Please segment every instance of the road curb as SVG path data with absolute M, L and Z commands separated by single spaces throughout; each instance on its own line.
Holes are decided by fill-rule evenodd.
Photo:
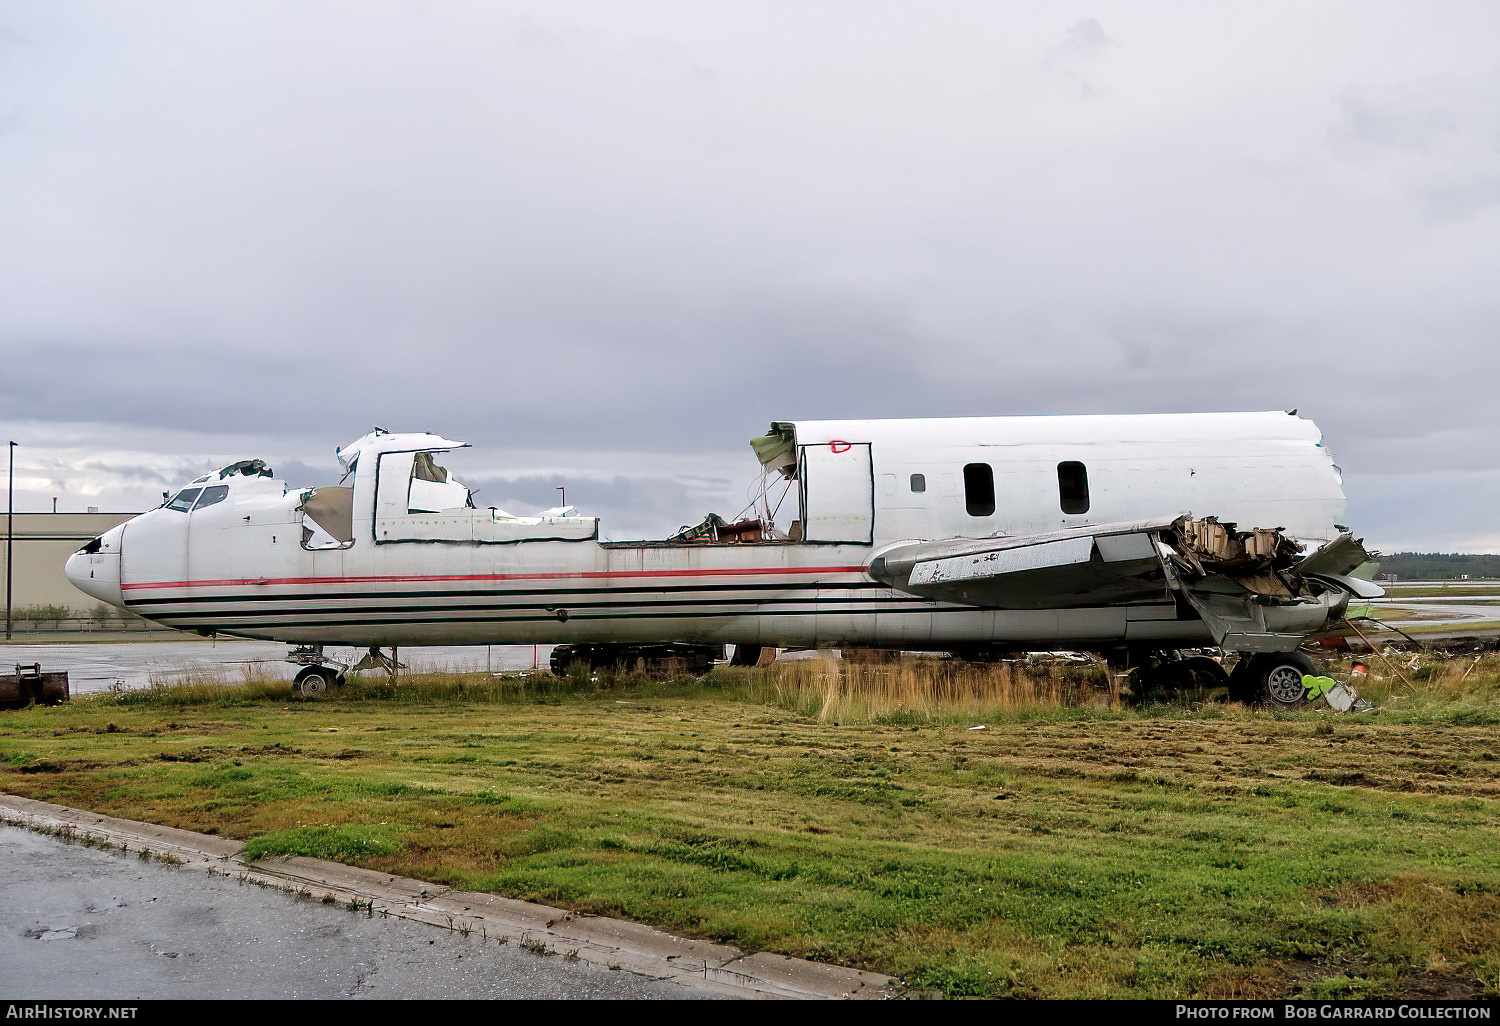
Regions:
M 764 952 L 748 953 L 732 946 L 678 937 L 638 923 L 594 916 L 487 894 L 454 891 L 439 885 L 305 857 L 281 857 L 246 863 L 239 857 L 244 842 L 142 822 L 110 817 L 19 796 L 0 794 L 0 822 L 61 836 L 77 838 L 176 863 L 182 867 L 345 905 L 355 914 L 409 919 L 498 943 L 516 942 L 535 952 L 591 962 L 694 989 L 743 998 L 819 999 L 876 999 L 891 996 L 893 979 L 884 975 Z

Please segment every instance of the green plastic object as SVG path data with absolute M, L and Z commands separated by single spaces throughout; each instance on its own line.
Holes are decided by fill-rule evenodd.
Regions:
M 1307 697 L 1311 699 L 1322 697 L 1339 683 L 1331 677 L 1310 675 L 1302 676 L 1302 683 L 1307 692 Z

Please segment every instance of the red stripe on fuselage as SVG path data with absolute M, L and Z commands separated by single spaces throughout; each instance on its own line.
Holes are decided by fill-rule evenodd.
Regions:
M 418 583 L 452 581 L 519 581 L 714 576 L 778 575 L 821 573 L 864 573 L 865 566 L 832 567 L 755 568 L 751 569 L 736 568 L 529 574 L 338 577 L 326 577 L 122 583 L 121 590 L 143 589 L 288 585 L 349 584 L 356 583 Z

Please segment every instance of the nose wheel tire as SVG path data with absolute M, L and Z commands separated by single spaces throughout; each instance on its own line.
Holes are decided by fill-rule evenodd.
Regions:
M 312 666 L 304 669 L 297 674 L 294 683 L 296 690 L 307 697 L 325 692 L 329 686 L 341 682 L 337 673 L 329 668 L 317 666 Z

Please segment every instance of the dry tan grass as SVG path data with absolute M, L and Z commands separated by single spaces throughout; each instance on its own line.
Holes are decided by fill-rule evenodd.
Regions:
M 1500 654 L 1492 653 L 1449 655 L 1433 652 L 1391 652 L 1385 656 L 1369 655 L 1360 657 L 1370 668 L 1369 677 L 1356 682 L 1356 688 L 1362 696 L 1392 710 L 1448 708 L 1456 711 L 1479 708 L 1492 712 L 1500 692 Z M 1344 679 L 1347 673 L 1335 671 L 1334 676 Z
M 823 659 L 788 662 L 746 673 L 745 687 L 753 694 L 824 721 L 866 722 L 888 718 L 979 717 L 1018 710 L 1075 707 L 1118 708 L 1120 695 L 1118 679 L 1097 667 L 1077 664 L 1026 664 L 1018 662 L 978 664 L 936 659 L 909 658 L 896 663 L 871 664 Z

